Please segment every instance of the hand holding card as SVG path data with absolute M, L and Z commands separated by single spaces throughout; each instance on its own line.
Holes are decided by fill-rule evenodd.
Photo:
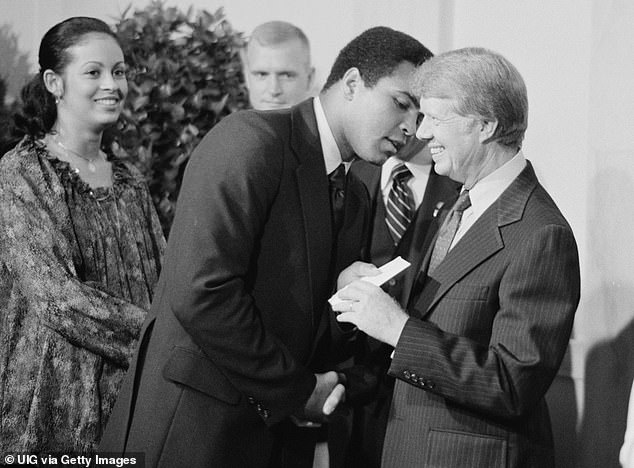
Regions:
M 399 256 L 379 268 L 380 272 L 378 275 L 364 277 L 362 280 L 369 282 L 377 286 L 380 286 L 394 277 L 410 266 L 410 263 Z M 338 296 L 338 291 L 329 300 L 330 306 L 343 302 Z

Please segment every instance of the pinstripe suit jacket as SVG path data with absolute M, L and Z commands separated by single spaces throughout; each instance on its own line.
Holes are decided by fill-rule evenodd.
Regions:
M 389 373 L 397 378 L 384 447 L 382 464 L 386 467 L 549 467 L 554 465 L 552 432 L 544 395 L 556 374 L 566 350 L 580 293 L 580 282 L 577 247 L 571 229 L 551 198 L 539 183 L 530 163 L 499 198 L 475 223 L 449 253 L 432 275 L 426 278 L 420 295 L 410 298 L 410 315 L 396 348 Z M 424 272 L 430 255 L 422 262 Z

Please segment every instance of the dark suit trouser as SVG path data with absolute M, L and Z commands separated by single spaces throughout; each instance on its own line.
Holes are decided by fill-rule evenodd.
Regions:
M 269 468 L 312 468 L 316 444 L 322 442 L 328 442 L 330 468 L 343 468 L 348 465 L 344 459 L 351 435 L 352 425 L 352 416 L 350 411 L 342 406 L 329 418 L 329 423 L 317 428 L 301 428 L 296 426 L 288 420 L 281 423 L 274 430 L 276 441 L 273 447 L 273 453 Z
M 312 468 L 316 442 L 326 439 L 326 427 L 312 428 L 304 428 L 295 426 L 292 422 L 286 420 L 279 424 L 274 430 L 276 434 L 276 441 L 273 447 L 273 453 L 269 468 Z

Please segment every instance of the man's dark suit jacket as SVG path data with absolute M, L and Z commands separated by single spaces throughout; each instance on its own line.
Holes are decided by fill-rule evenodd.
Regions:
M 329 317 L 324 306 L 333 289 L 333 247 L 328 179 L 311 99 L 285 111 L 264 112 L 246 111 L 227 116 L 208 133 L 193 153 L 186 171 L 155 300 L 142 335 L 137 356 L 131 367 L 99 450 L 114 452 L 145 452 L 146 467 L 266 467 L 278 435 L 277 426 L 305 404 L 315 385 L 314 368 L 322 368 L 321 356 L 312 356 L 318 340 L 330 339 Z M 338 269 L 358 259 L 369 210 L 367 192 L 359 181 L 350 180 L 346 195 L 346 216 L 338 244 Z
M 414 264 L 418 264 L 438 229 L 437 215 L 443 207 L 447 210 L 454 203 L 459 193 L 460 185 L 448 178 L 437 174 L 431 170 L 423 198 L 410 225 L 396 246 L 385 222 L 386 210 L 380 185 L 382 168 L 359 159 L 352 164 L 351 172 L 363 182 L 371 196 L 371 208 L 373 215 L 369 229 L 368 244 L 365 249 L 369 254 L 369 262 L 379 266 L 396 257 L 401 256 Z M 386 374 L 389 367 L 389 357 L 393 348 L 368 337 L 359 360 L 376 375 L 378 386 L 375 400 L 356 409 L 348 465 L 367 468 L 378 467 L 381 461 L 381 456 L 394 379 Z M 405 273 L 390 281 L 384 288 L 405 308 L 412 284 L 417 275 L 416 266 L 412 265 Z
M 571 228 L 538 180 L 529 162 L 524 170 L 498 199 L 475 223 L 456 244 L 424 284 L 422 292 L 411 299 L 408 311 L 411 316 L 400 337 L 389 372 L 396 380 L 383 453 L 383 467 L 521 467 L 546 468 L 554 465 L 553 443 L 549 416 L 544 396 L 556 374 L 567 347 L 580 292 L 578 252 Z M 422 263 L 424 272 L 429 261 L 429 253 Z

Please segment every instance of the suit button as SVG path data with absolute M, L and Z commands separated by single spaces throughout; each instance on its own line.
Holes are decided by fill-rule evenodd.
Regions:
M 391 279 L 388 281 L 388 285 L 391 287 L 394 287 L 396 285 L 396 281 L 395 279 Z
M 248 396 L 247 399 L 248 403 L 253 405 L 255 403 L 255 399 L 251 396 Z
M 421 379 L 420 382 L 421 387 L 425 388 L 426 389 L 432 389 L 434 388 L 434 384 L 432 382 Z

